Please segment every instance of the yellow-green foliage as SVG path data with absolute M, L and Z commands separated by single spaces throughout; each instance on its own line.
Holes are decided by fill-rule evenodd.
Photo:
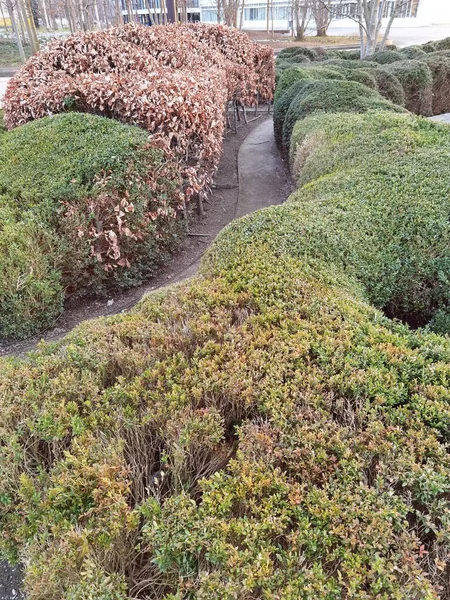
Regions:
M 441 206 L 450 177 L 440 169 L 442 184 L 426 171 L 426 186 L 439 188 L 420 202 L 420 181 L 414 167 L 436 164 L 448 151 L 450 136 L 444 127 L 406 115 L 370 114 L 312 116 L 297 125 L 294 136 L 298 152 L 303 152 L 302 188 L 286 205 L 263 210 L 230 225 L 212 246 L 197 279 L 148 297 L 129 314 L 86 323 L 61 342 L 44 348 L 25 360 L 3 361 L 0 394 L 2 425 L 0 431 L 0 515 L 4 550 L 11 556 L 18 553 L 27 560 L 26 585 L 30 600 L 101 597 L 117 600 L 128 598 L 218 598 L 250 597 L 339 599 L 344 597 L 437 599 L 450 593 L 445 575 L 445 557 L 448 551 L 450 461 L 446 447 L 450 432 L 449 389 L 450 339 L 390 321 L 366 301 L 374 295 L 372 282 L 382 281 L 392 294 L 405 284 L 405 268 L 385 271 L 387 260 L 406 266 L 410 260 L 416 284 L 428 254 L 444 256 L 450 244 L 437 245 L 448 229 L 448 203 Z M 408 187 L 393 185 L 392 161 L 401 174 L 410 168 Z M 344 189 L 339 183 L 338 173 L 350 173 Z M 327 186 L 335 179 L 336 202 Z M 366 165 L 369 156 L 373 156 L 373 173 Z M 362 252 L 371 234 L 369 254 Z

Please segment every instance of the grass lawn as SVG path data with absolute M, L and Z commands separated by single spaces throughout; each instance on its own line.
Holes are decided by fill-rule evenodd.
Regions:
M 16 43 L 10 40 L 0 40 L 0 67 L 17 67 L 21 65 L 21 61 Z M 27 56 L 30 56 L 30 47 L 25 45 L 25 52 Z

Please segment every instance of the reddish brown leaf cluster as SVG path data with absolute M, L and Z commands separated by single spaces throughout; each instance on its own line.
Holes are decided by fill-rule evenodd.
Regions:
M 220 156 L 224 123 L 224 107 L 226 100 L 236 99 L 251 105 L 258 98 L 271 99 L 274 85 L 274 63 L 272 50 L 253 43 L 246 34 L 222 25 L 183 24 L 149 27 L 130 24 L 105 31 L 75 34 L 66 39 L 52 42 L 27 62 L 10 82 L 4 99 L 5 123 L 11 129 L 28 121 L 68 110 L 73 110 L 98 114 L 142 127 L 159 136 L 166 138 L 182 162 L 182 171 L 188 183 L 185 190 L 187 197 L 203 188 L 210 180 Z

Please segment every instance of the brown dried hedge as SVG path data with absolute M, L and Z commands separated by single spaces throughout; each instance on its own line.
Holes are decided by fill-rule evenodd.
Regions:
M 271 100 L 274 86 L 274 63 L 272 50 L 253 43 L 247 35 L 225 26 L 183 24 L 149 27 L 129 24 L 104 31 L 75 34 L 66 39 L 52 42 L 25 64 L 9 84 L 4 101 L 6 126 L 10 129 L 31 120 L 66 111 L 90 112 L 142 127 L 169 139 L 171 146 L 182 158 L 189 182 L 187 195 L 197 192 L 209 182 L 218 162 L 224 125 L 224 108 L 226 100 L 237 100 L 252 105 L 258 98 Z

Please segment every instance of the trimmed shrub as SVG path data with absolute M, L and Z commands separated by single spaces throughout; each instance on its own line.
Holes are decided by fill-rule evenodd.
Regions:
M 0 136 L 0 157 L 2 165 L 0 178 L 0 335 L 25 335 L 50 324 L 55 315 L 61 311 L 64 295 L 104 294 L 111 288 L 118 289 L 136 285 L 155 273 L 178 243 L 181 233 L 176 217 L 181 202 L 178 163 L 171 158 L 170 152 L 149 141 L 145 131 L 100 117 L 73 113 L 38 120 Z
M 216 115 L 222 114 L 226 100 L 238 100 L 251 104 L 255 103 L 258 94 L 261 99 L 272 99 L 274 83 L 273 51 L 259 48 L 247 35 L 229 27 L 187 24 L 148 27 L 129 24 L 104 31 L 74 34 L 63 40 L 54 40 L 26 63 L 9 83 L 4 101 L 6 125 L 12 128 L 33 119 L 70 110 L 99 114 L 141 127 L 166 138 L 185 165 L 184 174 L 191 180 L 187 196 L 208 186 L 217 167 L 221 151 L 224 120 Z
M 430 53 L 436 51 L 436 42 L 434 41 L 430 41 L 428 42 L 423 44 L 419 47 L 426 53 Z
M 392 50 L 386 50 L 384 51 L 378 51 L 367 60 L 380 64 L 388 64 L 403 60 L 406 58 L 399 52 Z
M 392 102 L 401 106 L 405 106 L 405 95 L 402 84 L 396 75 L 382 68 L 370 70 L 376 82 L 379 93 L 384 97 Z
M 85 323 L 60 343 L 45 347 L 24 361 L 2 361 L 0 452 L 0 513 L 3 549 L 11 556 L 19 552 L 26 562 L 26 590 L 30 600 L 77 598 L 102 594 L 115 600 L 148 596 L 158 598 L 309 597 L 321 600 L 358 596 L 430 600 L 448 592 L 446 581 L 434 564 L 447 554 L 449 456 L 446 448 L 449 432 L 448 389 L 450 346 L 448 338 L 414 332 L 387 319 L 365 302 L 360 287 L 321 260 L 315 262 L 297 253 L 303 234 L 294 218 L 299 205 L 293 203 L 255 213 L 227 227 L 203 263 L 203 277 L 146 298 L 131 314 Z
M 315 49 L 306 47 L 296 46 L 282 49 L 278 54 L 277 59 L 283 60 L 287 62 L 291 61 L 295 62 L 297 58 L 300 58 L 299 62 L 301 63 L 302 57 L 306 57 L 308 60 L 313 61 L 318 60 L 319 56 Z
M 314 65 L 310 67 L 302 66 L 304 67 L 296 66 L 284 71 L 278 83 L 274 98 L 275 103 L 294 82 L 302 80 L 307 80 L 311 81 L 321 79 L 331 79 L 342 80 L 345 78 L 345 74 L 338 69 L 334 68 L 319 66 Z
M 5 209 L 2 196 L 0 196 L 0 336 L 8 336 L 23 337 L 35 331 L 47 328 L 63 310 L 64 290 L 61 278 L 62 258 L 58 255 L 59 241 L 58 236 L 41 222 L 30 219 L 18 222 L 13 219 L 4 219 Z
M 436 51 L 445 50 L 450 50 L 450 37 L 448 37 L 441 40 L 436 41 L 434 42 L 434 46 Z
M 378 66 L 378 63 L 367 60 L 359 60 L 359 58 L 353 60 L 331 59 L 326 61 L 325 64 L 328 66 L 339 67 L 343 67 L 347 69 L 365 69 L 365 70 L 379 67 Z
M 362 69 L 347 69 L 343 68 L 339 68 L 339 72 L 343 73 L 346 80 L 351 81 L 355 81 L 364 85 L 369 88 L 377 90 L 378 89 L 377 82 L 375 76 L 375 71 L 371 69 L 366 70 Z
M 310 82 L 309 80 L 306 79 L 297 81 L 290 86 L 277 100 L 274 104 L 273 114 L 274 132 L 275 141 L 280 149 L 282 144 L 283 128 L 285 118 L 291 104 L 297 96 Z
M 360 50 L 346 50 L 328 49 L 323 57 L 324 60 L 333 59 L 339 59 L 349 61 L 356 61 L 360 59 Z
M 421 46 L 411 46 L 403 48 L 399 51 L 401 55 L 408 59 L 415 59 L 420 60 L 424 57 L 425 57 L 427 53 L 423 50 Z
M 446 128 L 409 116 L 380 113 L 363 115 L 341 115 L 339 120 L 325 116 L 298 122 L 292 137 L 291 162 L 300 189 L 291 199 L 299 201 L 299 226 L 304 232 L 299 242 L 304 253 L 305 243 L 319 256 L 327 256 L 327 260 L 361 281 L 371 302 L 391 315 L 418 326 L 427 323 L 438 309 L 447 306 L 450 300 L 449 258 L 450 230 L 447 216 L 449 207 L 444 198 L 450 198 L 450 169 L 448 162 L 450 135 Z
M 432 115 L 432 92 L 433 80 L 431 71 L 425 63 L 414 60 L 399 61 L 383 67 L 384 69 L 397 77 L 402 85 L 405 96 L 405 107 L 412 112 L 419 115 L 428 116 Z
M 365 112 L 369 110 L 386 110 L 394 112 L 403 112 L 403 109 L 382 98 L 378 93 L 357 82 L 347 81 L 331 81 L 324 80 L 310 83 L 302 89 L 292 102 L 286 113 L 283 125 L 282 140 L 282 145 L 284 152 L 288 153 L 292 131 L 297 120 L 302 119 L 314 112 Z
M 423 60 L 431 70 L 433 81 L 432 94 L 433 92 L 432 105 L 432 115 L 438 115 L 444 113 L 450 112 L 450 55 L 443 54 L 439 52 L 426 54 Z

